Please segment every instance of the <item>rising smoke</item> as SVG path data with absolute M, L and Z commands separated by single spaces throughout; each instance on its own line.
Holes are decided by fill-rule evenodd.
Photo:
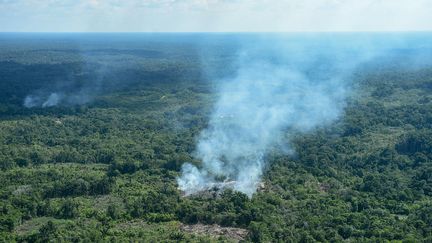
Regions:
M 88 93 L 84 91 L 78 91 L 73 93 L 65 94 L 61 90 L 50 93 L 40 94 L 33 94 L 26 96 L 23 103 L 24 107 L 29 108 L 39 107 L 43 108 L 47 108 L 62 105 L 68 106 L 71 105 L 80 105 L 85 104 L 91 101 L 94 94 Z
M 208 128 L 201 132 L 196 148 L 195 157 L 203 162 L 200 168 L 188 163 L 183 165 L 181 177 L 177 179 L 179 187 L 187 195 L 212 188 L 231 188 L 251 196 L 256 190 L 266 166 L 265 156 L 271 148 L 285 144 L 285 151 L 293 151 L 289 146 L 291 134 L 308 132 L 318 127 L 329 125 L 340 117 L 343 112 L 345 101 L 350 92 L 351 80 L 350 75 L 356 66 L 372 58 L 379 51 L 363 40 L 344 37 L 330 39 L 325 36 L 302 36 L 304 37 L 268 38 L 244 46 L 239 53 L 238 69 L 234 78 L 220 81 L 219 96 L 210 119 Z
M 24 107 L 29 108 L 46 108 L 58 106 L 70 106 L 87 104 L 93 100 L 96 96 L 104 91 L 103 86 L 103 80 L 107 71 L 105 67 L 97 66 L 96 72 L 90 69 L 90 64 L 87 65 L 85 55 L 84 58 L 84 69 L 79 71 L 85 72 L 85 75 L 79 74 L 79 75 L 71 71 L 64 80 L 53 80 L 51 86 L 44 86 L 39 89 L 34 91 L 25 97 L 23 103 Z

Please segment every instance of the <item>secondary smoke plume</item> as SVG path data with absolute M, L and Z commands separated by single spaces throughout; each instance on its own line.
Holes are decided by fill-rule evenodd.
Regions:
M 290 134 L 297 132 L 308 132 L 317 127 L 327 125 L 335 121 L 343 111 L 350 84 L 350 73 L 356 65 L 370 58 L 371 54 L 354 43 L 352 48 L 344 44 L 344 39 L 323 41 L 316 38 L 295 38 L 294 41 L 269 39 L 257 41 L 243 49 L 239 55 L 238 70 L 234 78 L 222 82 L 219 92 L 219 98 L 210 119 L 208 128 L 201 132 L 196 148 L 196 157 L 203 162 L 200 168 L 188 163 L 183 165 L 181 177 L 177 181 L 180 189 L 188 195 L 207 189 L 228 187 L 251 196 L 256 190 L 266 165 L 265 157 L 270 148 L 289 142 Z M 286 151 L 291 151 L 286 143 Z
M 105 77 L 109 72 L 106 66 L 96 63 L 89 63 L 89 56 L 77 50 L 76 51 L 82 55 L 82 63 L 74 64 L 79 66 L 77 67 L 71 64 L 71 69 L 61 74 L 65 76 L 58 79 L 50 80 L 49 85 L 44 85 L 38 89 L 32 92 L 24 98 L 23 105 L 27 108 L 46 108 L 58 106 L 70 106 L 87 104 L 93 100 L 96 96 L 105 91 L 115 89 L 109 86 L 108 84 L 104 85 Z M 115 87 L 120 86 L 113 82 Z M 78 71 L 72 69 L 76 68 Z
M 91 99 L 93 94 L 85 92 L 86 91 L 81 90 L 70 93 L 65 93 L 60 90 L 51 93 L 45 92 L 35 92 L 37 93 L 26 96 L 23 103 L 24 107 L 29 108 L 38 107 L 45 108 L 57 106 L 62 105 L 80 105 L 88 103 Z

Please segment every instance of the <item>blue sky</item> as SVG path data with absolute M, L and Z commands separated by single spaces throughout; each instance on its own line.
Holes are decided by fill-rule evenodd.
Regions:
M 411 31 L 432 30 L 432 0 L 0 0 L 0 31 L 82 32 L 86 31 L 93 32 L 97 31 L 108 32 L 160 31 L 165 32 L 209 32 L 250 31 L 254 32 L 265 31 Z

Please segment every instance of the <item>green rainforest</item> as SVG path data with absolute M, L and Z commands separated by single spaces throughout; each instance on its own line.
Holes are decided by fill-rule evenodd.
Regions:
M 432 33 L 378 34 L 295 34 L 262 36 L 258 34 L 173 34 L 103 33 L 97 34 L 1 33 L 0 42 L 0 242 L 432 242 L 432 44 Z M 223 119 L 217 120 L 219 104 L 230 107 L 245 106 L 229 114 L 236 125 L 244 117 L 242 111 L 254 111 L 256 103 L 236 103 L 237 93 L 224 94 L 230 87 L 237 91 L 254 90 L 254 99 L 260 101 L 256 107 L 276 107 L 273 98 L 287 94 L 290 105 L 312 100 L 287 117 L 274 115 L 282 122 L 267 130 L 273 123 L 256 124 L 261 116 L 243 122 L 262 129 L 250 144 L 259 145 L 276 136 L 281 137 L 264 148 L 258 187 L 250 194 L 233 187 L 211 186 L 193 193 L 184 192 L 178 185 L 186 164 L 198 171 L 212 171 L 203 161 L 203 149 L 197 148 L 203 132 L 214 126 L 224 130 Z M 268 77 L 269 73 L 289 84 L 279 93 L 261 94 L 268 89 L 239 79 Z M 299 77 L 274 68 L 296 70 L 309 85 L 290 81 Z M 214 174 L 213 180 L 226 183 L 230 174 Z M 230 158 L 225 151 L 218 162 L 229 166 Z M 233 154 L 245 148 L 236 145 L 231 147 Z M 386 39 L 399 43 L 390 47 Z M 370 54 L 383 46 L 384 51 Z M 331 91 L 343 85 L 343 91 Z M 316 97 L 324 97 L 322 101 L 314 102 Z

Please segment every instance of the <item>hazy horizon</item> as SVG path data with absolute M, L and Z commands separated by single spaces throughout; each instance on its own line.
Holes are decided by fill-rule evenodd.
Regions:
M 351 33 L 361 34 L 388 33 L 432 33 L 432 29 L 430 30 L 385 30 L 369 31 L 365 30 L 351 31 L 347 30 L 347 31 L 342 30 L 336 31 L 0 31 L 0 33 L 39 33 L 54 34 L 69 33 L 74 34 L 87 33 L 114 34 L 118 33 L 143 34 L 198 34 L 261 34 L 265 33 L 272 34 L 321 34 L 334 33 L 338 34 Z
M 281 0 L 277 1 L 263 0 L 235 0 L 231 1 L 223 0 L 133 0 L 126 1 L 110 0 L 103 1 L 97 0 L 66 0 L 62 1 L 52 0 L 0 0 L 0 32 L 151 32 L 292 32 L 345 32 L 432 31 L 432 2 L 425 0 L 410 1 L 406 0 L 382 0 L 378 1 L 368 0 L 363 1 L 347 0 Z

